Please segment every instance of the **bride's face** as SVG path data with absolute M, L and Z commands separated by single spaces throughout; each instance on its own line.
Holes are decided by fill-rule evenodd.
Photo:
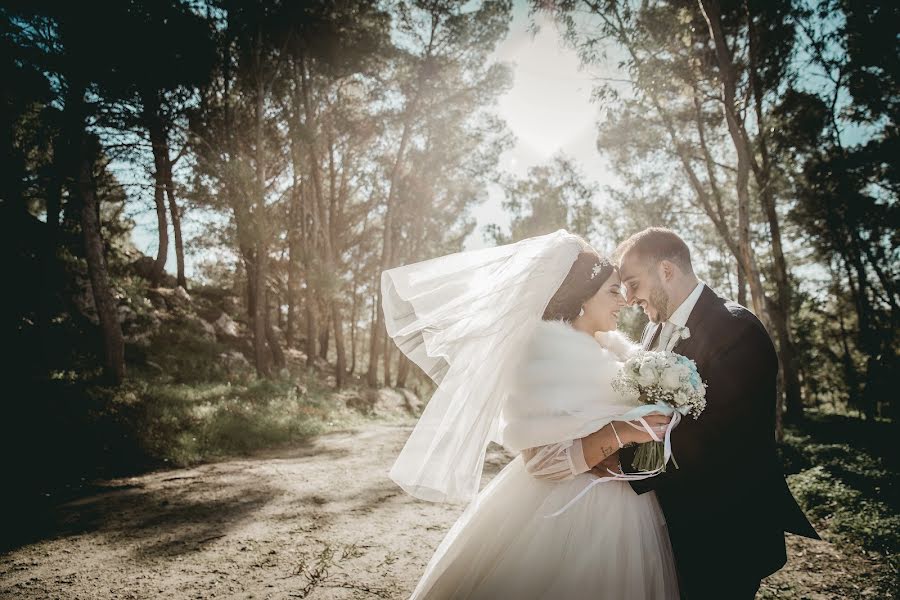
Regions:
M 588 300 L 583 306 L 585 314 L 582 318 L 589 324 L 592 331 L 611 331 L 616 329 L 620 309 L 625 306 L 625 300 L 621 292 L 621 282 L 618 274 L 614 271 L 593 297 Z

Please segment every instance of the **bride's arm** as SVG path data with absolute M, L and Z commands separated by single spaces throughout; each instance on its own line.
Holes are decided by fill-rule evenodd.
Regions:
M 614 421 L 599 430 L 581 439 L 585 463 L 593 467 L 599 464 L 617 452 L 624 445 L 633 443 L 638 444 L 654 440 L 636 421 L 634 427 L 622 422 Z M 651 414 L 644 418 L 658 436 L 663 435 L 671 417 L 655 414 Z
M 568 441 L 525 449 L 521 452 L 525 465 L 526 471 L 535 478 L 552 481 L 562 481 L 570 479 L 581 473 L 589 471 L 591 467 L 584 462 L 581 440 L 577 439 Z
M 553 481 L 562 481 L 570 479 L 599 465 L 619 451 L 619 439 L 624 445 L 631 442 L 642 443 L 652 439 L 643 429 L 639 430 L 620 422 L 617 427 L 613 424 L 609 424 L 584 438 L 525 449 L 522 453 L 527 472 L 536 478 Z M 659 432 L 664 431 L 669 418 L 661 415 L 650 415 L 645 420 Z

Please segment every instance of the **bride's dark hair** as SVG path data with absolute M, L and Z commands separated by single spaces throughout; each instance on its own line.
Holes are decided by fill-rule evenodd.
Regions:
M 549 302 L 541 318 L 548 321 L 559 320 L 572 323 L 578 316 L 584 303 L 594 296 L 614 271 L 614 267 L 609 260 L 600 256 L 586 241 L 582 240 L 582 249 L 564 280 Z

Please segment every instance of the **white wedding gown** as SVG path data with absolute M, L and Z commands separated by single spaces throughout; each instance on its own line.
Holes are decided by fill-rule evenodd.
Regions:
M 601 389 L 618 366 L 607 351 L 591 338 L 560 323 L 544 323 L 531 343 L 531 351 L 522 361 L 521 384 L 532 397 L 522 401 L 522 393 L 504 409 L 504 445 L 516 451 L 525 450 L 528 461 L 520 453 L 478 495 L 453 526 L 436 551 L 411 598 L 418 599 L 491 599 L 602 600 L 679 599 L 674 561 L 663 515 L 654 492 L 637 495 L 626 481 L 611 480 L 594 486 L 559 516 L 548 516 L 563 508 L 599 476 L 586 470 L 577 439 L 609 422 L 610 412 L 622 414 L 623 407 L 611 408 L 615 401 L 607 394 L 595 401 L 577 397 L 587 388 Z M 573 432 L 572 439 L 559 439 L 562 431 Z M 621 343 L 615 357 L 621 359 Z

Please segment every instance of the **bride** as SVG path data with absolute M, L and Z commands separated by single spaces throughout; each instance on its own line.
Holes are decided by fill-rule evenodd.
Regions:
M 616 452 L 626 443 L 645 443 L 673 426 L 665 415 L 645 415 L 643 429 L 624 422 L 635 408 L 615 396 L 609 384 L 626 354 L 636 348 L 614 331 L 623 300 L 615 269 L 580 238 L 563 231 L 496 248 L 460 253 L 387 271 L 381 276 L 387 331 L 402 351 L 436 381 L 438 387 L 391 471 L 391 477 L 410 494 L 430 501 L 472 500 L 439 546 L 411 597 L 417 599 L 505 598 L 528 599 L 677 599 L 679 595 L 674 562 L 663 515 L 654 493 L 638 494 L 609 468 L 617 464 Z M 478 494 L 487 443 L 494 440 L 518 455 Z

